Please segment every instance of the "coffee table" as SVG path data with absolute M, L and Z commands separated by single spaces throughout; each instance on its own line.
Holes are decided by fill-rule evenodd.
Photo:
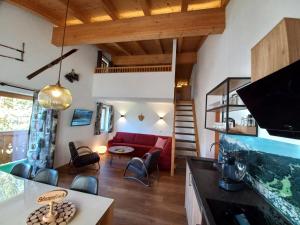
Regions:
M 108 149 L 108 150 L 111 156 L 110 163 L 110 165 L 112 165 L 113 157 L 114 155 L 118 155 L 120 158 L 120 156 L 124 156 L 128 155 L 128 154 L 133 152 L 135 149 L 133 147 L 125 146 L 113 146 Z

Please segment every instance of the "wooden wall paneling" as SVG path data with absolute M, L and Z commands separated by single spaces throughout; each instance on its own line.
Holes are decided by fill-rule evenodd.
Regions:
M 90 44 L 109 43 L 131 41 L 150 40 L 191 36 L 200 36 L 204 35 L 222 33 L 225 27 L 225 13 L 224 9 L 208 9 L 210 10 L 205 10 L 182 13 L 178 13 L 141 17 L 96 23 L 76 25 L 68 27 L 65 41 L 65 45 Z M 57 46 L 61 45 L 61 38 L 63 31 L 62 27 L 57 27 L 53 29 L 52 43 Z

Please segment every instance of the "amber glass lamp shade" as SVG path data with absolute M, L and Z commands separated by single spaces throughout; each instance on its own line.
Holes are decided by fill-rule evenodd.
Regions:
M 53 85 L 48 85 L 41 89 L 38 95 L 38 101 L 41 106 L 45 108 L 60 110 L 64 110 L 70 107 L 72 103 L 72 97 L 71 92 L 67 89 L 63 87 L 58 83 L 59 84 Z

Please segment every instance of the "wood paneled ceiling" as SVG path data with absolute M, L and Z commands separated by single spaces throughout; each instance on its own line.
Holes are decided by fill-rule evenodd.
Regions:
M 156 63 L 155 59 L 159 58 L 166 61 L 172 51 L 172 39 L 177 37 L 178 43 L 177 49 L 180 75 L 181 79 L 189 79 L 189 72 L 195 62 L 196 56 L 195 54 L 205 39 L 209 34 L 222 33 L 225 27 L 225 8 L 229 0 L 70 0 L 69 14 L 67 22 L 66 45 L 85 44 L 95 44 L 101 49 L 111 54 L 113 59 L 120 65 L 132 63 L 139 65 Z M 67 0 L 5 0 L 8 2 L 26 9 L 41 16 L 55 25 L 53 32 L 52 43 L 58 46 L 61 44 L 61 37 Z M 139 59 L 134 57 L 138 55 Z

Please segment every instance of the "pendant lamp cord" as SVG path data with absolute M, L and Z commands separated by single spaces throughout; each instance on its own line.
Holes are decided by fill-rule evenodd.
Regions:
M 58 83 L 56 84 L 60 85 L 61 71 L 62 68 L 63 54 L 64 49 L 65 37 L 67 22 L 68 13 L 70 0 L 67 0 L 67 6 L 65 16 L 64 26 L 63 35 L 62 41 L 61 54 L 60 63 L 59 70 Z

